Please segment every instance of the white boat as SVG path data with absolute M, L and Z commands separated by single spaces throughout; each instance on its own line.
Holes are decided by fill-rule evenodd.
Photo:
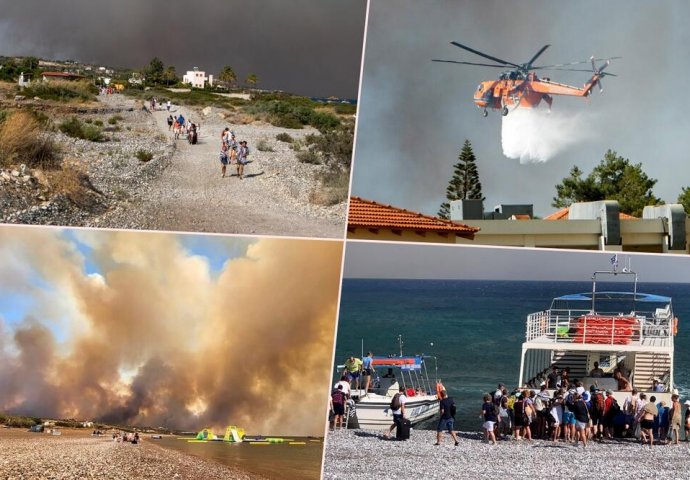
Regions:
M 527 388 L 538 388 L 555 365 L 560 370 L 569 366 L 571 380 L 581 380 L 587 390 L 592 384 L 601 390 L 611 390 L 621 405 L 630 392 L 618 390 L 618 383 L 613 374 L 617 367 L 623 370 L 634 388 L 670 405 L 670 397 L 674 387 L 673 367 L 674 343 L 678 320 L 674 315 L 671 297 L 637 292 L 637 274 L 628 269 L 618 272 L 614 271 L 598 271 L 592 276 L 592 292 L 565 295 L 554 298 L 548 310 L 527 315 L 526 339 L 523 344 L 518 385 Z M 597 291 L 597 278 L 623 277 L 632 281 L 632 291 Z M 590 377 L 595 361 L 604 372 L 603 377 Z M 652 390 L 654 378 L 658 380 L 662 392 Z
M 393 418 L 390 406 L 393 397 L 399 390 L 401 384 L 405 390 L 406 399 L 405 408 L 405 417 L 409 419 L 413 426 L 439 414 L 439 402 L 437 396 L 437 382 L 432 383 L 429 379 L 425 360 L 435 358 L 423 356 L 400 356 L 390 357 L 373 357 L 372 366 L 374 370 L 383 368 L 387 370 L 386 374 L 380 376 L 381 371 L 373 375 L 368 393 L 361 389 L 351 389 L 351 397 L 354 402 L 354 408 L 350 408 L 347 420 L 348 428 L 375 429 L 382 429 L 393 424 Z

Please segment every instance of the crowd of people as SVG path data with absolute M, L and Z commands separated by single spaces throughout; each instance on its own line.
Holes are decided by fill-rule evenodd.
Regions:
M 537 388 L 515 389 L 509 392 L 504 384 L 499 384 L 495 392 L 484 394 L 480 414 L 485 441 L 493 444 L 502 439 L 526 440 L 538 439 L 587 445 L 588 441 L 602 441 L 615 438 L 636 438 L 643 444 L 679 444 L 683 433 L 686 442 L 690 442 L 690 399 L 681 404 L 678 390 L 671 391 L 669 404 L 656 396 L 665 392 L 665 385 L 657 378 L 653 379 L 652 391 L 647 393 L 634 388 L 628 379 L 630 374 L 623 365 L 619 365 L 613 375 L 618 387 L 617 392 L 625 392 L 626 397 L 621 406 L 611 389 L 598 389 L 596 380 L 587 390 L 582 382 L 571 378 L 569 367 L 559 370 L 555 365 Z M 374 354 L 370 353 L 361 360 L 351 355 L 346 361 L 340 379 L 334 386 L 331 397 L 332 428 L 345 427 L 344 417 L 352 388 L 364 387 L 363 392 L 368 392 L 373 371 L 371 362 Z M 436 445 L 441 444 L 443 431 L 447 431 L 458 446 L 454 425 L 457 405 L 440 383 L 437 390 L 439 409 Z M 394 422 L 383 435 L 390 437 L 393 431 L 402 427 L 405 417 L 406 389 L 402 387 L 392 398 L 390 408 Z M 604 372 L 596 361 L 589 375 L 590 379 L 604 378 Z

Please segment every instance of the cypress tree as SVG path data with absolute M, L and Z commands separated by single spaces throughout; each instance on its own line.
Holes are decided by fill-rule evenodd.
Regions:
M 441 204 L 438 214 L 439 218 L 450 219 L 450 201 L 465 199 L 486 199 L 482 195 L 482 189 L 476 164 L 476 159 L 469 140 L 465 140 L 461 151 L 458 157 L 459 162 L 454 165 L 454 172 L 446 190 L 446 197 L 448 201 Z

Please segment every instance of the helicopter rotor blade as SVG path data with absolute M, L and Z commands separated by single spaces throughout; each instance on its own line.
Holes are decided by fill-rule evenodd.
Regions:
M 530 59 L 525 66 L 528 70 L 529 69 L 534 61 L 551 45 L 548 44 L 544 46 Z
M 528 69 L 533 70 L 546 69 L 550 69 L 554 67 L 562 67 L 576 65 L 585 64 L 589 64 L 591 61 L 591 59 L 584 61 L 580 61 L 565 63 L 549 65 L 543 65 L 531 67 Z M 607 61 L 615 59 L 619 59 L 623 57 L 610 57 L 608 58 L 594 58 L 593 60 L 596 62 L 603 61 Z
M 504 65 L 508 65 L 513 66 L 517 68 L 521 68 L 521 66 L 514 63 L 503 60 L 478 51 L 454 41 L 451 42 L 451 44 L 475 54 Z
M 583 69 L 578 69 L 558 68 L 550 68 L 544 70 L 563 71 L 570 71 L 583 72 L 587 72 L 591 73 L 592 71 L 591 70 Z M 599 72 L 601 76 L 611 76 L 615 77 L 618 75 L 614 74 L 605 72 Z
M 469 62 L 460 61 L 448 60 L 436 59 L 432 59 L 433 62 L 451 63 L 458 64 L 468 65 L 483 66 L 487 67 L 506 68 L 506 66 L 504 65 L 496 65 L 479 63 Z

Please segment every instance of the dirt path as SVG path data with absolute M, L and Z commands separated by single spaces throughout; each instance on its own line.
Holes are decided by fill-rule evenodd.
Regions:
M 146 220 L 139 228 L 161 230 L 343 238 L 345 229 L 345 204 L 328 207 L 309 204 L 309 192 L 318 187 L 318 182 L 314 177 L 319 167 L 299 163 L 288 144 L 275 140 L 278 133 L 287 132 L 296 139 L 314 131 L 306 130 L 290 130 L 263 124 L 233 125 L 222 119 L 215 110 L 206 117 L 193 108 L 173 106 L 171 111 L 201 123 L 199 143 L 191 146 L 185 139 L 173 140 L 166 121 L 169 114 L 165 109 L 152 114 L 160 132 L 177 144 L 169 166 L 151 182 L 147 190 L 133 208 L 142 210 L 135 215 Z M 226 126 L 235 132 L 238 140 L 247 140 L 250 148 L 249 164 L 245 168 L 245 178 L 241 180 L 235 175 L 222 178 L 218 156 L 220 144 L 220 133 Z M 106 97 L 102 102 L 116 104 L 132 101 L 118 95 Z M 256 146 L 261 139 L 272 151 L 259 151 Z M 228 173 L 235 173 L 235 168 L 228 166 Z

